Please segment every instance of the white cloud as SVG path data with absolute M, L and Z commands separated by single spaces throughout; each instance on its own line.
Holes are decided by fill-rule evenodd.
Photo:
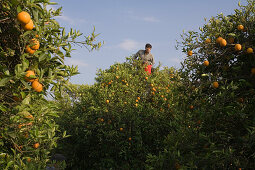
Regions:
M 147 22 L 159 22 L 159 19 L 155 18 L 157 17 L 150 16 L 152 17 L 148 17 L 140 18 L 143 20 Z
M 66 63 L 68 65 L 76 65 L 74 66 L 78 65 L 78 67 L 86 67 L 89 65 L 81 60 L 71 58 L 67 58 Z
M 74 19 L 65 15 L 60 15 L 62 16 L 56 16 L 56 18 L 68 23 L 73 25 L 78 23 L 82 23 L 87 22 L 83 19 L 76 18 Z
M 138 42 L 134 40 L 128 39 L 124 40 L 118 45 L 119 48 L 129 51 L 134 50 L 142 46 L 143 44 L 144 46 L 144 43 Z

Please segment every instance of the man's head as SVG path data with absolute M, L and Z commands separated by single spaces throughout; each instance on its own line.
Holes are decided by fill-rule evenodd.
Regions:
M 146 53 L 150 53 L 151 49 L 152 49 L 152 45 L 148 43 L 145 45 L 145 49 Z

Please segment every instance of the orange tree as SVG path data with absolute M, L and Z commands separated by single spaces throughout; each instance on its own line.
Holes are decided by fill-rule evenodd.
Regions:
M 80 169 L 78 168 L 91 169 L 109 168 L 118 169 L 144 169 L 147 153 L 156 154 L 163 149 L 163 141 L 168 133 L 174 131 L 175 124 L 174 123 L 175 115 L 172 111 L 173 104 L 173 93 L 175 85 L 175 79 L 178 79 L 178 73 L 172 68 L 165 68 L 160 71 L 158 66 L 151 75 L 147 75 L 143 68 L 141 70 L 138 62 L 128 58 L 126 62 L 113 64 L 109 69 L 99 71 L 96 78 L 96 84 L 89 86 L 84 86 L 70 85 L 68 90 L 66 90 L 67 97 L 58 101 L 60 104 L 64 101 L 68 102 L 74 107 L 67 107 L 70 109 L 65 109 L 61 118 L 58 122 L 61 126 L 62 130 L 67 132 L 71 137 L 65 139 L 59 144 L 58 151 L 65 154 L 69 158 L 68 163 L 68 168 L 73 169 Z
M 255 66 L 255 57 L 253 50 L 255 46 L 254 41 L 254 31 L 255 1 L 247 1 L 248 5 L 242 7 L 239 3 L 240 9 L 236 9 L 234 14 L 226 16 L 220 14 L 216 17 L 212 17 L 207 24 L 200 28 L 200 32 L 191 31 L 182 35 L 183 41 L 179 45 L 187 55 L 187 57 L 182 64 L 182 80 L 179 87 L 178 86 L 180 95 L 176 98 L 180 103 L 175 109 L 179 111 L 180 122 L 176 134 L 169 134 L 166 140 L 166 150 L 158 155 L 149 155 L 147 162 L 149 168 L 177 169 L 181 168 L 186 169 L 239 169 L 237 168 L 252 169 L 255 167 L 255 147 L 254 143 L 255 135 L 255 112 L 254 108 L 255 100 L 254 96 L 255 82 L 254 68 Z
M 72 75 L 78 74 L 77 67 L 64 65 L 64 61 L 65 57 L 71 57 L 72 44 L 78 44 L 83 45 L 89 49 L 97 49 L 101 47 L 101 42 L 97 43 L 93 42 L 96 36 L 94 32 L 89 36 L 85 36 L 85 40 L 77 42 L 76 39 L 82 35 L 80 32 L 72 29 L 69 33 L 66 33 L 64 28 L 60 26 L 54 17 L 60 15 L 61 9 L 53 10 L 47 10 L 47 5 L 51 5 L 56 4 L 46 0 L 38 0 L 34 1 L 30 0 L 1 0 L 0 7 L 0 147 L 0 169 L 21 169 L 27 167 L 34 169 L 45 168 L 46 164 L 49 160 L 49 154 L 51 149 L 55 146 L 58 138 L 55 134 L 58 128 L 52 118 L 58 116 L 56 112 L 56 107 L 44 99 L 47 90 L 56 91 L 61 91 Z

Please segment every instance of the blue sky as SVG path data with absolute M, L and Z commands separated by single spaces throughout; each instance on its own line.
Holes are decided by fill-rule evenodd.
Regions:
M 181 62 L 185 56 L 180 50 L 175 50 L 176 40 L 180 40 L 180 34 L 185 30 L 192 30 L 196 31 L 205 24 L 204 18 L 209 18 L 222 12 L 224 15 L 233 14 L 235 9 L 238 8 L 238 0 L 55 0 L 58 4 L 52 8 L 63 7 L 61 16 L 56 18 L 62 26 L 66 27 L 67 29 L 71 27 L 80 31 L 86 35 L 92 32 L 94 25 L 96 28 L 96 33 L 100 33 L 98 40 L 106 43 L 99 51 L 88 52 L 86 48 L 73 47 L 76 49 L 72 54 L 72 58 L 66 59 L 66 64 L 71 65 L 78 65 L 80 74 L 71 78 L 71 82 L 77 84 L 93 84 L 98 69 L 104 69 L 108 68 L 113 64 L 117 62 L 124 62 L 126 57 L 131 55 L 144 48 L 145 43 L 150 43 L 153 47 L 151 52 L 154 56 L 156 62 L 155 67 L 159 62 L 164 66 L 179 68 Z M 246 4 L 246 0 L 240 0 L 241 4 Z

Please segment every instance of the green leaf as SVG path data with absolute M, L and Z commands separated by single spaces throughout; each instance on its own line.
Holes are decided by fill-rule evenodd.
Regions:
M 2 104 L 0 104 L 0 109 L 2 112 L 6 112 L 7 110 L 7 108 Z
M 44 59 L 48 56 L 47 55 L 46 53 L 42 53 L 44 54 L 40 55 L 39 60 L 39 62 L 44 61 L 42 60 L 46 60 Z
M 20 81 L 24 84 L 24 85 L 26 88 L 30 90 L 31 88 L 31 87 L 28 83 L 23 80 Z
M 6 77 L 8 78 L 4 78 L 0 80 L 0 87 L 5 86 L 7 82 L 8 82 L 13 78 L 11 77 Z

